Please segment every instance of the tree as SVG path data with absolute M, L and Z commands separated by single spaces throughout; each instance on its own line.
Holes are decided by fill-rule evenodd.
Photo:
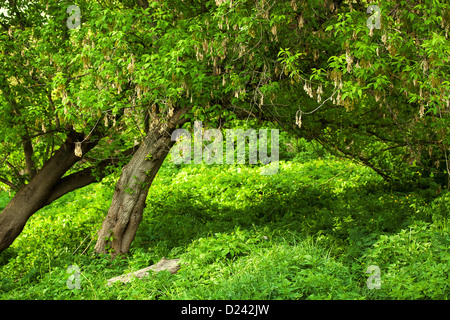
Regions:
M 448 110 L 443 107 L 448 98 L 448 82 L 444 79 L 448 71 L 448 45 L 447 38 L 448 23 L 442 13 L 448 12 L 448 4 L 435 2 L 430 10 L 426 4 L 409 5 L 384 2 L 380 9 L 384 35 L 373 36 L 376 31 L 368 28 L 366 12 L 369 3 L 320 1 L 302 2 L 237 1 L 194 2 L 188 7 L 182 2 L 151 2 L 155 24 L 151 60 L 154 64 L 145 64 L 141 68 L 152 75 L 149 91 L 153 93 L 152 99 L 167 101 L 166 106 L 190 104 L 195 116 L 201 120 L 207 119 L 213 123 L 226 112 L 227 106 L 253 117 L 268 119 L 277 123 L 294 134 L 316 140 L 339 155 L 358 161 L 370 167 L 387 180 L 413 179 L 417 173 L 425 175 L 432 172 L 431 162 L 445 159 L 446 169 L 437 172 L 448 175 L 447 147 Z M 101 234 L 105 239 L 112 234 L 113 249 L 120 254 L 128 250 L 129 242 L 124 246 L 114 245 L 117 224 L 104 222 Z M 399 55 L 396 51 L 399 36 L 403 32 L 412 38 Z M 424 102 L 435 115 L 423 121 L 425 115 Z M 130 181 L 132 169 L 123 172 L 121 180 Z M 425 66 L 433 61 L 432 82 Z M 105 251 L 105 240 L 99 239 L 97 249 Z M 413 14 L 401 11 L 401 5 L 413 10 Z M 136 153 L 132 160 L 142 159 L 145 153 Z M 117 204 L 114 199 L 110 210 L 117 212 Z M 149 180 L 136 179 L 147 187 Z M 165 83 L 165 91 L 159 90 L 159 83 Z M 140 209 L 138 222 L 142 215 L 143 205 L 137 205 Z M 424 87 L 427 91 L 426 100 L 422 100 Z M 403 24 L 407 24 L 403 31 L 398 31 Z M 440 89 L 435 88 L 438 83 L 444 84 Z M 427 27 L 423 27 L 419 15 Z
M 42 1 L 22 2 L 9 1 L 9 5 L 3 6 L 0 21 L 1 30 L 0 55 L 0 108 L 2 125 L 0 129 L 2 158 L 0 172 L 0 181 L 17 191 L 14 197 L 0 214 L 0 252 L 7 248 L 20 233 L 29 218 L 41 208 L 67 193 L 99 180 L 111 171 L 111 167 L 120 167 L 137 148 L 129 137 L 136 137 L 138 129 L 135 125 L 130 129 L 120 130 L 119 126 L 138 121 L 143 123 L 142 114 L 127 114 L 122 106 L 124 102 L 129 100 L 132 86 L 126 78 L 116 76 L 113 82 L 122 84 L 121 91 L 111 85 L 111 74 L 100 73 L 101 66 L 90 63 L 86 48 L 90 44 L 88 35 L 79 29 L 69 31 L 66 25 L 68 2 L 50 3 Z M 124 51 L 116 49 L 115 53 L 120 56 Z M 110 90 L 104 90 L 108 84 Z
M 193 58 L 185 64 L 179 57 L 187 52 L 192 58 L 200 40 L 190 41 L 191 21 L 180 16 L 195 17 L 208 11 L 201 1 L 192 7 L 183 2 L 169 3 L 140 1 L 138 5 L 127 1 L 114 1 L 105 6 L 97 2 L 79 3 L 82 14 L 82 27 L 71 30 L 67 28 L 67 9 L 71 3 L 64 1 L 53 3 L 34 1 L 26 4 L 10 1 L 2 12 L 1 70 L 0 79 L 2 121 L 2 150 L 4 154 L 1 181 L 18 192 L 0 215 L 0 252 L 8 247 L 20 233 L 29 218 L 41 208 L 66 193 L 98 180 L 108 173 L 108 167 L 123 165 L 150 129 L 169 128 L 165 124 L 165 115 L 174 114 L 180 116 L 179 110 L 184 110 L 195 100 L 194 109 L 210 100 L 211 92 L 201 88 L 214 79 L 218 83 L 219 79 L 211 73 L 210 64 Z M 180 19 L 183 28 L 172 28 L 174 20 Z M 198 34 L 203 34 L 202 27 L 197 23 Z M 156 152 L 162 160 L 166 151 Z M 185 43 L 177 41 L 184 37 Z M 180 30 L 183 37 L 177 37 Z
M 293 41 L 291 35 L 280 33 L 297 29 L 297 14 L 288 3 L 270 5 L 263 0 L 255 7 L 253 1 L 242 1 L 234 4 L 230 1 L 191 1 L 188 6 L 184 1 L 152 1 L 144 12 L 134 11 L 136 26 L 133 34 L 140 42 L 144 51 L 132 54 L 137 71 L 134 80 L 142 91 L 140 101 L 147 101 L 151 105 L 157 104 L 157 111 L 150 117 L 154 122 L 139 150 L 121 173 L 107 217 L 103 223 L 95 249 L 99 253 L 111 252 L 113 256 L 127 253 L 142 218 L 146 198 L 151 182 L 173 143 L 170 139 L 170 133 L 185 121 L 178 120 L 179 114 L 187 113 L 187 119 L 195 118 L 212 126 L 233 117 L 255 117 L 261 119 L 276 120 L 275 114 L 277 94 L 284 94 L 286 89 L 281 86 L 289 82 L 289 77 L 281 72 L 281 63 L 277 60 L 279 41 L 287 45 Z M 316 4 L 322 11 L 324 16 L 333 14 Z M 164 122 L 166 135 L 159 134 Z M 264 105 L 264 99 L 270 100 L 270 104 Z M 311 38 L 306 32 L 302 37 Z
M 109 212 L 99 233 L 96 249 L 100 254 L 110 251 L 115 255 L 127 252 L 141 220 L 148 188 L 172 144 L 169 133 L 193 119 L 202 120 L 205 125 L 217 126 L 230 119 L 251 117 L 271 121 L 292 134 L 318 141 L 331 151 L 369 166 L 387 180 L 392 181 L 435 175 L 441 184 L 448 175 L 448 59 L 448 5 L 443 1 L 400 2 L 387 1 L 380 5 L 381 29 L 368 29 L 367 1 L 307 1 L 232 0 L 119 1 L 79 3 L 82 14 L 82 26 L 69 31 L 66 26 L 68 2 L 49 4 L 37 0 L 21 7 L 10 0 L 7 16 L 2 16 L 0 85 L 3 128 L 1 148 L 4 155 L 0 172 L 0 181 L 20 191 L 0 215 L 0 251 L 9 245 L 32 214 L 59 195 L 97 180 L 106 174 L 108 165 L 122 166 L 133 155 L 119 179 Z M 29 205 L 24 214 L 18 214 L 26 200 Z M 42 181 L 48 173 L 54 173 L 49 181 Z

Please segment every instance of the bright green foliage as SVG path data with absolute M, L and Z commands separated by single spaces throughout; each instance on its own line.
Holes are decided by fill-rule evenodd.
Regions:
M 445 1 L 426 1 L 411 6 L 405 2 L 385 1 L 381 5 L 381 29 L 367 29 L 367 2 L 341 3 L 338 9 L 332 1 L 287 1 L 270 4 L 266 1 L 210 1 L 150 1 L 147 9 L 129 1 L 97 2 L 79 2 L 82 18 L 82 27 L 68 31 L 66 26 L 68 1 L 51 2 L 35 1 L 17 8 L 4 5 L 9 15 L 2 17 L 1 66 L 0 81 L 2 122 L 0 148 L 5 157 L 0 178 L 11 187 L 20 187 L 45 162 L 70 130 L 83 132 L 87 138 L 94 129 L 106 127 L 101 133 L 107 137 L 92 152 L 91 158 L 105 158 L 140 139 L 147 130 L 149 109 L 165 115 L 178 106 L 191 109 L 190 118 L 218 126 L 233 118 L 255 117 L 273 121 L 299 136 L 318 141 L 330 150 L 365 164 L 388 180 L 406 180 L 424 185 L 429 176 L 441 185 L 447 183 L 448 169 L 448 51 L 449 6 Z M 34 153 L 29 159 L 24 158 L 23 143 L 32 143 Z
M 261 232 L 257 234 L 244 232 L 238 230 L 230 235 L 219 234 L 193 243 L 188 247 L 185 258 L 186 264 L 195 270 L 203 270 L 199 272 L 181 272 L 181 280 L 188 275 L 185 282 L 196 280 L 197 285 L 187 293 L 182 291 L 176 292 L 183 299 L 320 299 L 352 299 L 362 297 L 356 292 L 357 284 L 353 283 L 348 269 L 336 261 L 324 250 L 310 238 L 303 239 L 290 234 L 285 237 L 270 235 L 270 239 Z M 240 242 L 242 247 L 248 247 L 235 257 L 242 256 L 231 261 L 225 261 L 219 248 L 233 247 L 230 242 Z M 207 261 L 203 260 L 205 252 L 213 252 L 219 261 L 204 268 Z
M 406 1 L 383 1 L 378 4 L 381 14 L 381 29 L 369 29 L 366 23 L 369 17 L 365 10 L 369 4 L 362 2 L 341 7 L 335 19 L 325 22 L 317 33 L 322 42 L 314 54 L 313 60 L 323 61 L 317 65 L 311 64 L 311 54 L 306 54 L 303 43 L 280 51 L 280 58 L 293 80 L 303 87 L 311 99 L 317 99 L 317 107 L 312 108 L 300 103 L 301 128 L 338 154 L 350 157 L 371 167 L 388 180 L 407 180 L 424 184 L 420 177 L 431 177 L 441 184 L 448 184 L 449 170 L 448 160 L 449 136 L 449 105 L 450 87 L 449 76 L 450 46 L 448 35 L 450 21 L 448 1 L 416 1 L 412 4 Z M 326 44 L 338 44 L 332 51 Z M 304 75 L 305 70 L 311 70 L 309 78 Z
M 361 260 L 365 260 L 367 264 L 376 263 L 384 272 L 382 286 L 376 297 L 398 299 L 448 299 L 450 285 L 448 277 L 450 273 L 449 255 L 450 251 L 450 238 L 448 226 L 444 229 L 422 222 L 418 222 L 394 235 L 383 235 L 374 245 L 373 250 L 368 251 Z
M 112 178 L 65 196 L 33 216 L 16 242 L 0 256 L 0 298 L 6 299 L 289 299 L 449 299 L 448 276 L 449 243 L 448 212 L 448 191 L 436 197 L 436 189 L 394 190 L 370 169 L 330 157 L 318 158 L 312 144 L 300 141 L 298 145 L 300 152 L 294 160 L 282 161 L 278 175 L 260 176 L 259 166 L 239 165 L 207 166 L 203 164 L 176 166 L 167 159 L 151 188 L 143 221 L 127 258 L 112 261 L 107 257 L 92 257 L 96 232 L 110 203 L 114 182 Z M 146 267 L 163 258 L 181 258 L 182 267 L 177 274 L 162 273 L 150 278 L 106 287 L 106 279 Z M 79 265 L 81 272 L 81 289 L 69 290 L 66 285 L 68 265 Z M 366 285 L 369 276 L 366 272 L 368 265 L 380 266 L 381 289 L 369 290 Z M 281 148 L 288 155 L 294 155 L 287 150 L 295 141 L 283 140 Z M 295 160 L 309 158 L 307 162 Z
M 71 132 L 81 132 L 85 138 L 82 142 L 93 139 L 99 135 L 111 137 L 108 141 L 100 142 L 99 147 L 92 152 L 90 160 L 105 158 L 124 147 L 132 145 L 133 140 L 125 142 L 124 136 L 131 138 L 136 135 L 136 125 L 119 132 L 116 121 L 124 112 L 123 107 L 127 98 L 111 85 L 112 70 L 121 66 L 116 64 L 107 70 L 107 60 L 101 65 L 93 59 L 98 57 L 95 50 L 89 50 L 88 46 L 93 46 L 92 35 L 88 22 L 88 11 L 95 15 L 100 13 L 102 9 L 93 3 L 92 11 L 88 10 L 87 5 L 79 2 L 83 15 L 83 27 L 71 30 L 67 28 L 66 21 L 69 17 L 66 10 L 72 2 L 62 1 L 54 2 L 34 1 L 28 2 L 16 1 L 1 7 L 6 10 L 0 18 L 2 25 L 0 47 L 0 105 L 1 123 L 0 134 L 2 158 L 0 176 L 10 187 L 17 189 L 31 179 L 54 153 Z M 96 48 L 100 50 L 112 47 L 102 39 Z M 134 119 L 139 118 L 134 115 L 125 119 L 127 124 Z M 123 50 L 115 53 L 121 57 L 126 55 Z M 108 39 L 117 42 L 117 36 Z

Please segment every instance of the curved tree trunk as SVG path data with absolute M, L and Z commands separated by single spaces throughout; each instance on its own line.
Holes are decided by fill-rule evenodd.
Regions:
M 31 179 L 30 183 L 21 188 L 0 214 L 0 252 L 8 248 L 21 233 L 29 218 L 40 209 L 48 204 L 50 199 L 54 200 L 66 193 L 75 189 L 74 185 L 80 180 L 68 178 L 64 179 L 66 181 L 65 192 L 61 192 L 57 186 L 63 176 L 81 158 L 76 156 L 74 152 L 75 148 L 74 139 L 69 138 L 35 176 Z M 83 144 L 82 148 L 85 153 L 92 149 L 99 141 L 94 141 Z
M 163 120 L 157 117 L 153 117 L 154 121 L 150 124 L 150 128 L 141 145 L 128 164 L 123 168 L 122 173 L 117 183 L 110 208 L 98 234 L 98 239 L 95 247 L 95 251 L 100 254 L 110 253 L 114 257 L 127 253 L 136 234 L 139 225 L 142 219 L 148 192 L 152 182 L 163 162 L 174 143 L 171 139 L 171 133 L 186 121 L 180 118 L 186 113 L 187 109 L 181 109 L 174 112 L 173 115 Z
M 31 179 L 30 183 L 21 188 L 0 214 L 0 253 L 10 246 L 13 242 L 20 234 L 30 217 L 42 208 L 64 195 L 72 191 L 98 181 L 108 174 L 107 166 L 119 166 L 121 158 L 132 154 L 136 151 L 136 147 L 131 148 L 122 152 L 118 158 L 111 157 L 105 160 L 101 161 L 95 165 L 73 173 L 65 175 L 81 158 L 75 155 L 75 145 L 74 141 L 80 140 L 83 136 L 77 138 L 73 137 L 68 139 L 54 155 L 49 159 L 38 173 Z M 99 139 L 91 141 L 87 141 L 81 144 L 81 150 L 84 155 L 98 144 Z

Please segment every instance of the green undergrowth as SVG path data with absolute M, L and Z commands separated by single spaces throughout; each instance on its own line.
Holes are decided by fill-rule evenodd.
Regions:
M 67 195 L 35 214 L 27 224 L 23 232 L 10 248 L 0 254 L 0 299 L 449 299 L 450 234 L 448 223 L 450 196 L 446 191 L 437 194 L 435 189 L 393 189 L 369 169 L 349 162 L 328 157 L 313 157 L 313 151 L 307 150 L 295 158 L 281 160 L 277 175 L 260 175 L 261 167 L 256 165 L 175 165 L 166 160 L 152 185 L 143 219 L 128 257 L 114 260 L 92 254 L 97 232 L 110 204 L 115 181 L 113 177 Z M 128 284 L 116 283 L 110 287 L 105 285 L 109 278 L 137 270 L 158 262 L 162 257 L 181 259 L 181 270 L 176 274 L 161 272 L 144 280 L 137 279 Z M 380 289 L 369 289 L 367 268 L 372 265 L 379 266 Z M 80 271 L 80 288 L 69 289 L 67 267 L 77 265 Z M 5 206 L 9 198 L 7 194 L 0 194 L 0 208 Z

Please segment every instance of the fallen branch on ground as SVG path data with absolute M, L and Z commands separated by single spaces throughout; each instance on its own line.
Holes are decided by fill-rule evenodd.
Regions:
M 168 270 L 172 274 L 177 273 L 180 268 L 178 261 L 181 259 L 166 259 L 163 257 L 158 263 L 140 270 L 109 279 L 107 285 L 111 285 L 115 282 L 120 281 L 123 283 L 127 283 L 131 281 L 134 277 L 141 279 L 150 275 L 150 270 L 155 272 L 159 272 L 164 270 Z

